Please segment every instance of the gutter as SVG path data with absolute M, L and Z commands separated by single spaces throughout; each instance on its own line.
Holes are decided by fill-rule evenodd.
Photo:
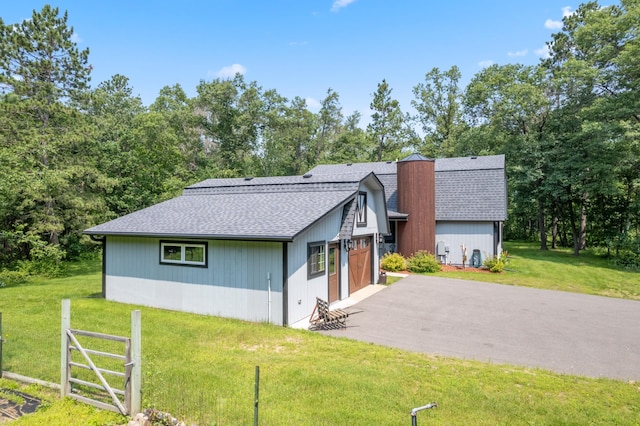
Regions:
M 90 229 L 83 231 L 83 234 L 88 235 L 93 239 L 93 236 L 97 235 L 110 236 L 127 236 L 136 237 L 159 238 L 165 238 L 172 239 L 179 238 L 196 239 L 219 240 L 259 241 L 274 242 L 293 242 L 295 237 L 287 236 L 267 236 L 245 235 L 235 235 L 231 236 L 227 235 L 205 234 L 191 234 L 169 233 L 147 233 L 125 232 L 108 232 L 96 230 L 95 232 Z M 94 241 L 101 241 L 100 238 Z

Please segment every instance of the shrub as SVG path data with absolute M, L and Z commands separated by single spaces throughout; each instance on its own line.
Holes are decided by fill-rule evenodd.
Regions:
M 419 273 L 423 273 L 427 272 L 431 273 L 440 271 L 442 267 L 440 262 L 436 259 L 434 255 L 426 251 L 422 250 L 407 259 L 407 269 L 412 272 Z
M 406 261 L 402 255 L 398 253 L 385 253 L 381 260 L 381 265 L 382 269 L 388 271 L 393 272 L 404 271 L 406 268 Z
M 607 242 L 607 248 L 611 259 L 614 265 L 633 271 L 640 271 L 640 235 L 632 236 L 625 234 Z
M 504 251 L 499 255 L 491 257 L 487 257 L 483 263 L 483 266 L 487 268 L 490 272 L 497 273 L 503 272 L 503 271 L 506 266 L 508 262 L 508 252 Z
M 628 250 L 621 250 L 614 256 L 613 261 L 614 264 L 628 270 L 635 271 L 640 271 L 640 255 L 632 251 Z
M 0 270 L 0 288 L 11 287 L 28 282 L 30 278 L 30 276 L 26 271 L 20 271 Z
M 20 262 L 20 269 L 24 270 L 32 274 L 37 274 L 52 278 L 59 277 L 63 275 L 65 265 L 63 262 L 67 254 L 61 249 L 59 245 L 49 245 L 42 241 L 37 241 L 37 243 L 33 244 L 30 251 L 31 260 Z

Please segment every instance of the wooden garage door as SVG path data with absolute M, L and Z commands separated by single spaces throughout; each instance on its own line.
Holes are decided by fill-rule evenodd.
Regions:
M 371 237 L 365 237 L 361 238 L 354 238 L 353 241 L 354 248 L 349 251 L 349 293 L 351 294 L 370 284 L 371 284 L 372 256 L 372 250 Z

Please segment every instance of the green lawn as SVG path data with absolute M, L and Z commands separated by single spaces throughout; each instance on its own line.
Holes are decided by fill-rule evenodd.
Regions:
M 131 309 L 142 309 L 143 403 L 202 425 L 252 425 L 255 366 L 260 366 L 260 425 L 392 425 L 411 424 L 410 409 L 437 400 L 439 407 L 418 414 L 419 424 L 577 424 L 607 424 L 636 425 L 640 423 L 640 383 L 554 374 L 542 370 L 424 355 L 287 328 L 108 302 L 95 296 L 100 290 L 99 263 L 83 263 L 72 277 L 37 281 L 17 287 L 0 289 L 0 311 L 3 315 L 4 370 L 52 382 L 59 382 L 60 307 L 62 298 L 72 298 L 71 327 L 111 334 L 129 335 Z M 118 417 L 49 396 L 42 412 L 24 417 L 15 425 L 115 423 Z M 571 256 L 554 262 L 545 258 L 528 260 L 538 252 L 530 248 L 513 245 L 511 269 L 519 271 L 502 274 L 497 278 L 519 277 L 527 280 L 512 283 L 530 285 L 536 263 L 544 262 L 541 271 L 556 265 L 560 269 L 573 265 Z M 599 259 L 586 257 L 575 260 L 586 263 L 575 270 L 589 268 L 592 274 L 607 276 L 616 272 L 599 263 Z M 572 281 L 558 286 L 580 292 L 581 286 L 570 287 L 574 276 L 563 272 L 558 277 L 571 277 Z M 540 279 L 543 288 L 553 288 L 546 272 Z M 631 284 L 619 288 L 634 295 Z M 597 288 L 590 283 L 585 289 Z
M 609 261 L 589 250 L 583 252 L 577 257 L 573 255 L 571 249 L 560 249 L 541 251 L 537 244 L 506 242 L 505 249 L 509 254 L 509 263 L 505 272 L 500 274 L 467 272 L 442 272 L 435 275 L 448 277 L 530 287 L 574 292 L 630 299 L 640 300 L 640 273 L 627 271 L 614 266 Z

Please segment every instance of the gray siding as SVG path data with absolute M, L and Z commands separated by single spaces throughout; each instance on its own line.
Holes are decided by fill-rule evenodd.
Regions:
M 469 263 L 474 249 L 479 249 L 483 260 L 494 255 L 494 247 L 493 222 L 439 222 L 436 223 L 436 243 L 443 240 L 450 248 L 450 252 L 446 262 L 456 265 L 462 265 L 462 254 L 461 245 L 465 245 L 467 249 L 467 266 Z
M 273 242 L 228 241 L 208 240 L 208 264 L 207 268 L 159 264 L 159 238 L 109 237 L 107 239 L 107 299 L 116 301 L 198 313 L 223 316 L 256 321 L 270 321 L 276 324 L 282 324 L 282 244 Z M 268 276 L 271 284 L 271 302 L 269 305 Z
M 342 217 L 342 207 L 335 210 L 298 237 L 293 243 L 289 243 L 289 260 L 288 264 L 289 270 L 288 296 L 289 324 L 292 324 L 303 319 L 311 314 L 316 302 L 316 296 L 328 300 L 328 277 L 326 272 L 320 276 L 308 279 L 307 268 L 307 246 L 308 242 L 325 241 L 337 241 Z M 341 265 L 345 270 L 347 266 Z

